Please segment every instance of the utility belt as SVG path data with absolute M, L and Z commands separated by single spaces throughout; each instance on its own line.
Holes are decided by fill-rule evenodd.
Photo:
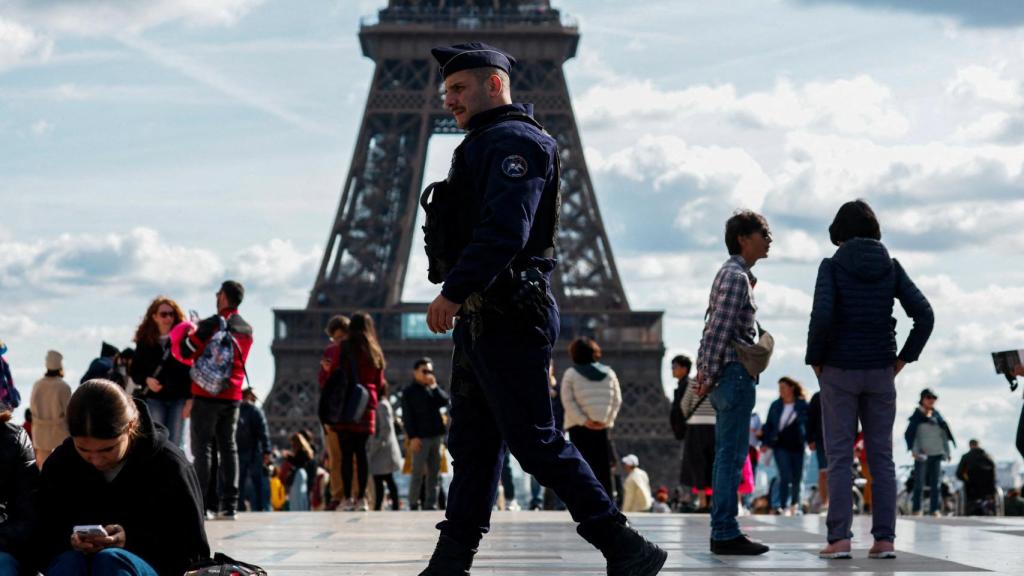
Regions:
M 460 310 L 460 320 L 469 323 L 471 334 L 474 340 L 495 324 L 513 328 L 518 327 L 541 326 L 548 322 L 554 304 L 549 292 L 549 282 L 539 268 L 531 267 L 519 271 L 509 268 L 483 293 L 477 292 L 470 295 L 463 303 Z

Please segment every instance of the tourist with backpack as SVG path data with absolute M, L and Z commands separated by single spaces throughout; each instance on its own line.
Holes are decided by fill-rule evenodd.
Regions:
M 218 518 L 233 520 L 236 514 L 239 492 L 238 457 L 236 439 L 243 385 L 247 377 L 245 363 L 252 344 L 252 327 L 237 313 L 244 296 L 244 288 L 239 282 L 229 280 L 224 282 L 216 294 L 218 313 L 200 322 L 182 343 L 180 352 L 184 359 L 193 359 L 191 373 L 193 398 L 186 405 L 186 415 L 190 417 L 191 448 L 200 485 L 204 491 L 204 501 L 209 502 L 209 484 L 214 446 L 217 450 L 223 478 L 223 490 Z
M 339 435 L 341 448 L 343 494 L 347 499 L 342 509 L 365 511 L 369 508 L 365 496 L 368 479 L 367 441 L 376 432 L 376 412 L 379 386 L 384 380 L 385 359 L 377 337 L 372 317 L 362 311 L 351 316 L 348 340 L 341 346 L 338 371 L 346 377 L 346 408 L 351 405 L 351 400 L 361 395 L 366 397 L 354 411 L 346 409 L 343 417 L 348 420 L 336 423 L 332 426 Z M 357 466 L 358 484 L 357 496 L 352 496 L 353 457 Z

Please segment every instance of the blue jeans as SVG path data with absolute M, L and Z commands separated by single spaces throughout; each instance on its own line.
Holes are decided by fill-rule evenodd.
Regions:
M 241 500 L 250 502 L 252 511 L 266 511 L 270 510 L 269 501 L 269 479 L 263 465 L 263 456 L 257 449 L 248 454 L 239 454 L 239 487 Z
M 147 398 L 146 403 L 154 422 L 162 424 L 167 428 L 168 432 L 169 441 L 179 448 L 183 448 L 183 432 L 184 420 L 182 417 L 182 411 L 185 404 L 186 400 L 182 399 L 168 400 L 157 398 Z
M 67 551 L 58 556 L 44 573 L 48 576 L 158 576 L 157 572 L 141 558 L 127 551 L 117 548 L 110 548 L 101 551 L 90 557 L 75 551 Z
M 711 516 L 712 540 L 729 540 L 740 536 L 741 532 L 736 518 L 738 513 L 738 498 L 737 493 L 748 448 L 750 420 L 755 401 L 756 389 L 754 380 L 739 362 L 730 362 L 724 367 L 721 377 L 710 394 L 710 400 L 717 413 L 715 431 L 715 458 L 712 476 L 713 491 Z
M 803 474 L 804 460 L 803 452 L 792 451 L 784 449 L 773 449 L 779 472 L 779 495 L 781 507 L 785 508 L 790 505 L 800 505 L 801 483 Z
M 0 551 L 0 575 L 8 575 L 15 576 L 20 574 L 20 564 L 11 554 Z
M 302 468 L 297 468 L 294 473 L 292 483 L 289 490 L 288 500 L 290 511 L 310 511 L 310 500 L 308 490 L 308 478 L 307 471 Z
M 928 456 L 926 460 L 915 460 L 915 478 L 913 490 L 912 507 L 914 512 L 922 511 L 922 500 L 923 491 L 926 481 L 930 491 L 930 512 L 940 511 L 940 490 L 939 486 L 941 474 L 941 467 L 944 457 L 943 455 Z

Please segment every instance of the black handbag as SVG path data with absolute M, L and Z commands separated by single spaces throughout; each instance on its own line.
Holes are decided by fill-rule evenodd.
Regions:
M 348 373 L 340 369 L 336 370 L 329 376 L 321 393 L 318 405 L 318 416 L 322 423 L 329 426 L 359 422 L 363 417 L 369 402 L 369 391 L 365 386 L 358 382 L 358 372 L 354 355 L 349 355 L 348 362 L 350 369 Z

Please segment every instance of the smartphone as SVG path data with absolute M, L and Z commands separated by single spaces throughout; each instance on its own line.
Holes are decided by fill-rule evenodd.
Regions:
M 109 535 L 101 525 L 78 525 L 73 527 L 73 532 L 80 537 L 106 537 Z

